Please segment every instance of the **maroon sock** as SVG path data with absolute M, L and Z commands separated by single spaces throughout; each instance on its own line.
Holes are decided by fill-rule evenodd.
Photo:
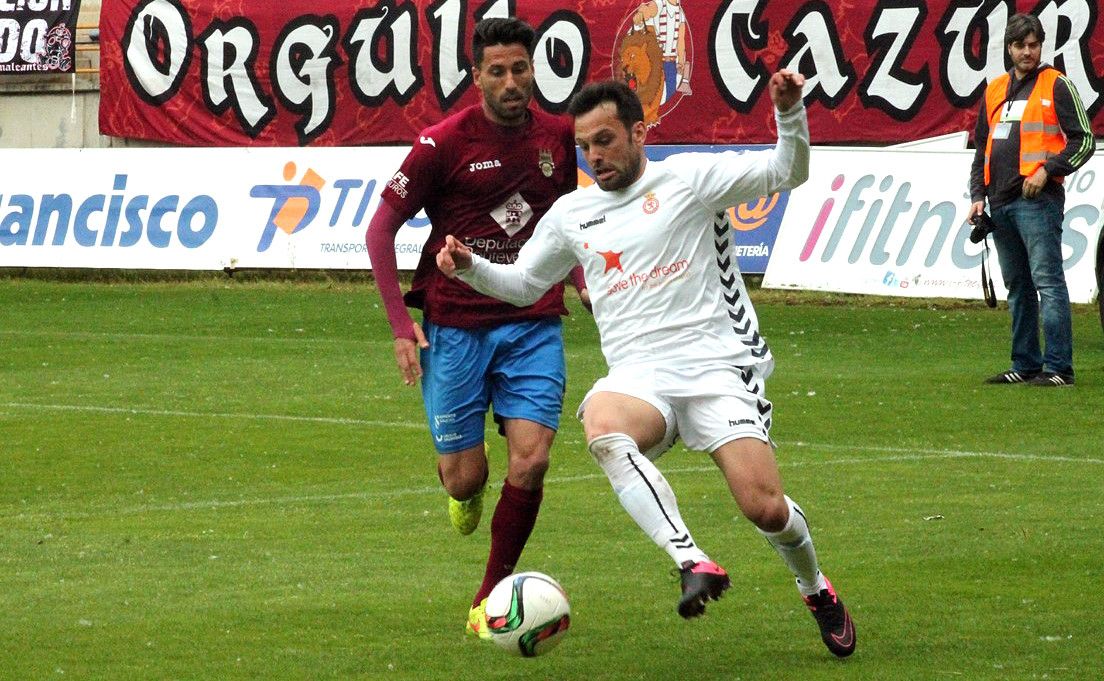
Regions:
M 523 549 L 535 524 L 543 494 L 543 488 L 531 491 L 512 486 L 508 481 L 504 481 L 491 523 L 491 547 L 486 566 L 483 582 L 472 603 L 473 607 L 481 602 L 499 581 L 514 571 Z

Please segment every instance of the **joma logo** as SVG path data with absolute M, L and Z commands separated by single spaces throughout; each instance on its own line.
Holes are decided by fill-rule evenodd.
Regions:
M 497 159 L 493 160 L 469 163 L 469 172 L 474 172 L 482 170 L 501 167 L 501 162 Z

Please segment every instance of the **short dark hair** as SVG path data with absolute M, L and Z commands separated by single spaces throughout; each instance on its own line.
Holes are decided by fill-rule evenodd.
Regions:
M 472 38 L 472 50 L 475 67 L 481 67 L 483 60 L 484 48 L 488 46 L 521 44 L 527 51 L 531 61 L 533 57 L 536 39 L 536 34 L 533 28 L 527 23 L 514 17 L 508 18 L 486 18 L 476 24 Z
M 644 118 L 642 105 L 637 95 L 625 82 L 617 80 L 608 80 L 588 84 L 575 94 L 568 105 L 567 111 L 572 117 L 577 117 L 593 110 L 602 104 L 608 102 L 613 103 L 617 110 L 617 117 L 628 130 L 637 122 L 642 122 Z
M 1020 42 L 1026 39 L 1033 32 L 1041 44 L 1045 39 L 1045 33 L 1041 22 L 1036 16 L 1025 13 L 1018 13 L 1009 18 L 1006 27 L 1004 39 L 1005 48 L 1016 42 Z

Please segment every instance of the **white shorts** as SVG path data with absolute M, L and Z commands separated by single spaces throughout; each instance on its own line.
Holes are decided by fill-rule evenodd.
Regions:
M 662 441 L 644 453 L 652 461 L 669 449 L 680 436 L 689 449 L 711 453 L 724 444 L 734 440 L 749 437 L 774 445 L 769 436 L 773 404 L 765 397 L 765 380 L 773 368 L 772 361 L 747 367 L 722 367 L 718 368 L 643 366 L 639 365 L 620 367 L 597 381 L 584 398 L 576 414 L 581 420 L 588 400 L 596 392 L 610 392 L 628 395 L 649 403 L 660 412 L 666 423 L 666 432 Z

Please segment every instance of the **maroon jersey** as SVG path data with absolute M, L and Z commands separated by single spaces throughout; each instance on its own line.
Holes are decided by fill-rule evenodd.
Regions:
M 573 129 L 569 121 L 532 108 L 526 124 L 504 128 L 486 119 L 480 103 L 466 108 L 421 132 L 405 160 L 381 194 L 384 200 L 407 219 L 423 207 L 432 225 L 409 291 L 403 298 L 408 306 L 422 308 L 426 319 L 440 325 L 469 328 L 566 314 L 562 283 L 554 287 L 532 306 L 521 308 L 478 293 L 462 281 L 445 277 L 436 266 L 435 255 L 444 244 L 444 236 L 451 234 L 481 256 L 495 262 L 512 263 L 539 220 L 559 196 L 577 187 L 577 172 Z

